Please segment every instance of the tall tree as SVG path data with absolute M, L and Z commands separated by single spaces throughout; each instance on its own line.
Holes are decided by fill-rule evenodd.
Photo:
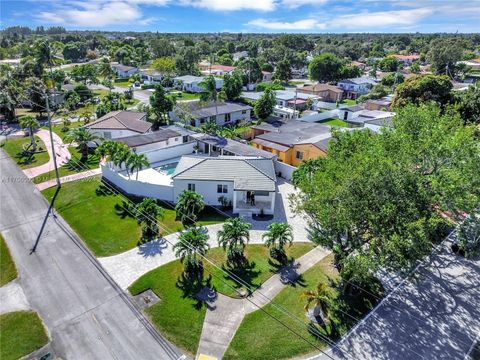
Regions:
M 274 106 L 275 108 L 276 102 L 275 93 L 270 89 L 272 88 L 267 88 L 257 101 L 254 106 L 254 113 L 260 120 L 264 120 L 268 118 L 273 112 Z
M 320 82 L 330 82 L 335 81 L 340 79 L 342 74 L 343 64 L 341 60 L 335 55 L 331 53 L 324 53 L 313 58 L 309 65 L 309 73 L 310 79 L 319 81 Z
M 460 116 L 451 112 L 442 114 L 439 108 L 430 104 L 417 107 L 410 105 L 400 108 L 394 121 L 395 128 L 375 135 L 367 130 L 335 134 L 336 141 L 331 142 L 327 156 L 317 160 L 314 168 L 304 172 L 295 179 L 302 194 L 292 196 L 296 210 L 305 213 L 309 218 L 311 240 L 334 251 L 336 265 L 342 271 L 348 271 L 348 278 L 361 271 L 364 280 L 381 268 L 408 270 L 419 259 L 430 252 L 432 245 L 445 235 L 445 224 L 439 214 L 446 211 L 458 215 L 463 211 L 470 212 L 478 205 L 480 198 L 480 156 L 474 126 L 464 126 Z
M 34 136 L 34 131 L 40 127 L 40 125 L 37 120 L 36 120 L 31 116 L 27 115 L 22 117 L 19 122 L 21 128 L 28 129 L 32 148 L 33 152 L 35 152 L 37 147 Z
M 453 78 L 456 70 L 456 63 L 462 59 L 464 42 L 454 38 L 440 37 L 431 41 L 427 55 L 427 61 L 435 71 L 438 74 L 444 74 Z
M 184 265 L 184 271 L 187 277 L 199 278 L 203 277 L 203 263 L 202 258 L 207 252 L 209 248 L 208 240 L 209 238 L 208 234 L 203 229 L 196 227 L 194 227 L 180 233 L 179 240 L 173 247 L 176 257 L 180 258 Z
M 177 218 L 181 221 L 184 227 L 188 227 L 195 224 L 200 213 L 204 208 L 205 204 L 202 196 L 194 191 L 189 190 L 185 190 L 179 195 L 175 209 Z
M 284 59 L 276 64 L 275 70 L 273 76 L 273 78 L 281 81 L 285 83 L 286 83 L 292 78 L 292 74 L 290 62 L 286 59 Z
M 240 97 L 242 90 L 242 80 L 240 72 L 235 71 L 231 74 L 225 74 L 223 79 L 223 83 L 222 90 L 224 92 L 226 99 L 231 101 L 236 100 Z
M 65 140 L 71 143 L 76 143 L 80 150 L 82 154 L 81 161 L 84 162 L 88 159 L 89 151 L 89 145 L 96 140 L 100 138 L 96 135 L 91 133 L 88 129 L 81 127 L 78 128 L 75 128 L 70 130 L 66 135 Z
M 156 85 L 153 93 L 150 97 L 150 104 L 152 111 L 155 115 L 155 119 L 154 124 L 155 128 L 158 128 L 159 124 L 164 123 L 169 123 L 169 117 L 168 113 L 173 110 L 174 105 L 174 101 L 171 97 L 167 96 L 167 95 L 164 89 L 161 85 Z
M 240 266 L 245 263 L 244 248 L 250 237 L 249 230 L 251 229 L 251 225 L 239 217 L 234 218 L 230 218 L 223 224 L 223 228 L 218 233 L 218 243 L 223 249 L 227 251 L 227 258 L 229 262 L 235 266 Z
M 138 204 L 136 210 L 136 215 L 138 223 L 143 225 L 142 228 L 142 232 L 141 241 L 146 242 L 154 240 L 158 238 L 159 234 L 158 218 L 164 218 L 164 213 L 163 208 L 157 205 L 156 201 L 151 198 L 144 198 L 141 203 Z
M 283 264 L 286 260 L 285 246 L 290 245 L 293 241 L 293 233 L 291 225 L 287 223 L 271 223 L 268 227 L 266 232 L 262 235 L 262 239 L 265 241 L 265 245 L 270 248 L 270 256 Z
M 329 310 L 330 304 L 332 298 L 332 294 L 330 289 L 327 284 L 321 282 L 316 285 L 315 290 L 308 290 L 304 291 L 301 295 L 301 299 L 305 301 L 305 311 L 308 312 L 311 305 L 314 304 L 313 316 L 320 317 L 323 323 L 323 324 L 327 324 L 329 314 Z
M 145 154 L 142 154 L 132 153 L 129 157 L 127 161 L 127 165 L 129 168 L 131 173 L 136 172 L 136 180 L 138 180 L 138 175 L 139 171 L 150 166 L 150 161 L 149 163 L 148 159 Z
M 392 107 L 400 107 L 410 103 L 413 104 L 419 104 L 430 101 L 434 101 L 438 104 L 443 106 L 451 102 L 452 98 L 451 90 L 453 86 L 450 80 L 447 76 L 440 76 L 430 74 L 426 75 L 418 75 L 409 78 L 397 87 L 394 98 L 392 103 Z

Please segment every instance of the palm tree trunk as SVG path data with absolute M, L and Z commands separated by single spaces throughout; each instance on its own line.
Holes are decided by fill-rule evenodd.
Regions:
M 29 129 L 29 134 L 32 147 L 32 148 L 35 153 L 37 145 L 36 144 L 33 132 L 33 128 L 31 126 Z

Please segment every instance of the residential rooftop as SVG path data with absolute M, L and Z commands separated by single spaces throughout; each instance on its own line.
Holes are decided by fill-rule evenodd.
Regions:
M 118 111 L 113 111 L 106 114 L 95 121 L 88 124 L 84 125 L 85 128 L 92 129 L 103 129 L 120 130 L 124 129 L 129 130 L 140 133 L 144 133 L 150 130 L 152 123 L 145 121 L 146 113 L 142 112 L 137 112 L 120 110 Z
M 251 106 L 241 103 L 233 102 L 211 103 L 204 105 L 198 101 L 193 101 L 188 103 L 191 113 L 194 117 L 199 118 L 204 118 L 213 116 L 218 115 L 228 114 L 234 112 L 247 110 L 251 110 L 253 108 Z
M 269 159 L 253 157 L 221 156 L 219 157 L 209 157 L 193 155 L 184 155 L 180 160 L 171 179 L 182 180 L 203 180 L 230 181 L 234 181 L 234 190 L 238 190 L 263 191 L 272 192 L 276 191 L 276 176 L 273 161 Z

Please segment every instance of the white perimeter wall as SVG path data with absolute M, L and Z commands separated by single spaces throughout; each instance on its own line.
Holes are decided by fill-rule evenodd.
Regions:
M 173 202 L 173 186 L 153 184 L 135 180 L 135 176 L 132 176 L 129 180 L 127 176 L 119 173 L 105 165 L 101 165 L 101 168 L 103 177 L 121 189 L 126 193 L 133 195 L 153 198 Z
M 281 177 L 287 180 L 288 181 L 290 181 L 293 173 L 297 168 L 279 161 L 275 160 L 274 163 L 275 171 L 277 175 L 281 172 Z
M 197 141 L 192 141 L 187 143 L 183 143 L 179 145 L 171 146 L 164 148 L 157 149 L 146 151 L 139 151 L 139 153 L 146 155 L 150 163 L 154 163 L 167 160 L 169 159 L 173 159 L 181 157 L 182 155 L 186 155 L 194 153 L 194 147 Z

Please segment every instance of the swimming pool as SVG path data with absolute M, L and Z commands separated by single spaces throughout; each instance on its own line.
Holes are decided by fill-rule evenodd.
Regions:
M 170 163 L 158 166 L 159 167 L 153 168 L 160 173 L 167 175 L 172 175 L 175 171 L 176 168 L 178 164 L 178 162 L 173 162 L 175 163 Z

